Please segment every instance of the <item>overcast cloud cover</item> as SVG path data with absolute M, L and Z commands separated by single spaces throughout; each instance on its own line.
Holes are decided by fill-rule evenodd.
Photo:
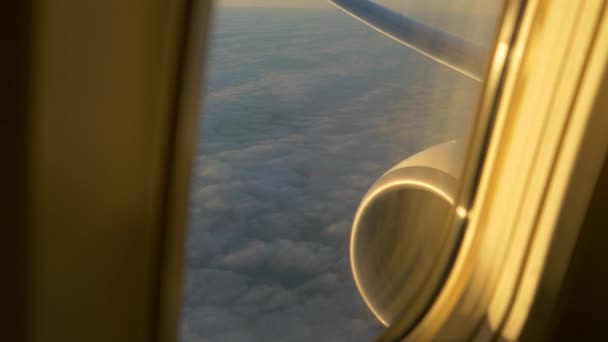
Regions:
M 205 102 L 205 117 L 201 124 L 201 143 L 196 159 L 187 255 L 187 272 L 181 335 L 181 341 L 369 341 L 381 329 L 356 292 L 348 262 L 348 242 L 351 220 L 358 202 L 372 182 L 395 163 L 425 147 L 464 135 L 478 87 L 475 83 L 387 39 L 336 10 L 242 9 L 222 9 L 216 21 Z

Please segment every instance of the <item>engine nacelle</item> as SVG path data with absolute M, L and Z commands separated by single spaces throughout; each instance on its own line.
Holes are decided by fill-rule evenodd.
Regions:
M 407 320 L 411 326 L 425 313 L 440 289 L 450 267 L 460 235 L 460 228 L 455 227 L 451 218 L 454 213 L 454 198 L 463 157 L 463 144 L 453 141 L 429 148 L 399 163 L 378 179 L 363 198 L 356 213 L 351 233 L 350 256 L 352 271 L 359 291 L 369 308 L 384 325 L 388 326 L 397 321 Z

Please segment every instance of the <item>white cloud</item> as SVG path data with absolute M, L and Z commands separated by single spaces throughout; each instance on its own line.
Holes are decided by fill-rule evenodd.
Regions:
M 329 236 L 333 238 L 344 239 L 348 239 L 348 238 L 350 231 L 350 225 L 348 221 L 344 220 L 341 221 L 330 225 L 325 229 L 325 233 Z
M 273 246 L 271 244 L 261 241 L 252 241 L 243 246 L 239 246 L 232 252 L 222 257 L 220 264 L 229 267 L 247 267 L 256 266 L 268 259 L 273 254 L 274 250 Z
M 294 16 L 235 15 L 230 21 L 218 26 L 215 40 L 201 146 L 196 162 L 187 255 L 187 271 L 181 338 L 184 342 L 205 341 L 368 341 L 379 331 L 379 326 L 357 293 L 348 263 L 348 242 L 352 217 L 359 201 L 373 181 L 395 163 L 426 146 L 463 134 L 477 85 L 432 63 L 371 31 L 340 13 Z M 428 100 L 460 98 L 447 109 Z

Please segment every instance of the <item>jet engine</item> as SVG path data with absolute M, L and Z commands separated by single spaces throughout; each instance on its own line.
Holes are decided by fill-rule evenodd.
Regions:
M 452 263 L 453 255 L 461 234 L 462 217 L 453 214 L 461 212 L 454 209 L 454 198 L 463 157 L 463 145 L 455 140 L 429 148 L 410 157 L 396 165 L 383 175 L 373 184 L 360 203 L 353 222 L 350 245 L 350 258 L 352 270 L 359 292 L 370 309 L 383 324 L 388 326 L 398 320 L 402 324 L 405 319 L 412 325 L 424 314 L 439 291 Z

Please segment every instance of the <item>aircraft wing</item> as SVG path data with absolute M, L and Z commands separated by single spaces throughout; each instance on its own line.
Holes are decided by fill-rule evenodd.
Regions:
M 462 73 L 480 82 L 484 70 L 487 53 L 487 48 L 466 40 L 460 37 L 424 24 L 369 0 L 328 0 L 333 4 L 352 16 L 378 31 L 438 62 Z

